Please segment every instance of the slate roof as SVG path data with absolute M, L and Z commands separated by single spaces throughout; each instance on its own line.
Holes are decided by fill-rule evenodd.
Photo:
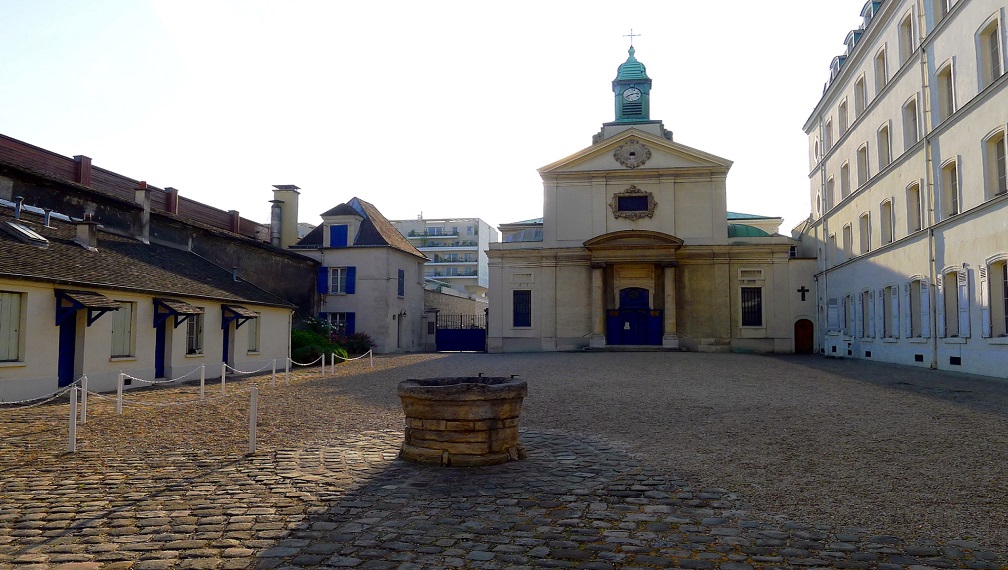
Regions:
M 400 233 L 390 221 L 381 214 L 375 206 L 354 196 L 349 202 L 337 206 L 323 213 L 322 217 L 333 216 L 355 215 L 363 218 L 358 234 L 355 236 L 351 247 L 390 247 L 425 260 L 429 259 L 411 244 L 407 238 Z M 323 240 L 324 225 L 319 225 L 301 239 L 294 247 L 318 248 L 322 246 Z
M 202 298 L 216 301 L 295 308 L 291 304 L 241 279 L 234 281 L 230 270 L 219 267 L 191 252 L 156 244 L 146 245 L 134 239 L 98 230 L 97 251 L 90 251 L 74 242 L 77 227 L 72 223 L 52 219 L 49 229 L 43 225 L 43 218 L 23 212 L 20 222 L 48 240 L 46 248 L 32 246 L 5 232 L 0 232 L 0 277 L 19 280 L 47 282 L 77 289 L 104 288 L 160 295 Z M 0 207 L 0 225 L 13 220 L 12 211 Z

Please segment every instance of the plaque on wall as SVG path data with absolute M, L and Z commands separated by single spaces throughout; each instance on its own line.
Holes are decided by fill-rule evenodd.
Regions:
M 610 206 L 615 218 L 623 218 L 634 220 L 646 217 L 653 217 L 656 204 L 652 193 L 639 190 L 636 186 L 632 185 L 622 192 L 614 194 Z

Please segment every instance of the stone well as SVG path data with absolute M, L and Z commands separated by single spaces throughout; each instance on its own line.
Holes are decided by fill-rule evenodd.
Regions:
M 493 465 L 526 458 L 526 452 L 518 440 L 518 425 L 523 399 L 527 394 L 527 382 L 513 378 L 475 377 L 412 379 L 400 382 L 398 392 L 406 418 L 405 439 L 399 457 L 413 461 L 451 466 L 480 466 Z

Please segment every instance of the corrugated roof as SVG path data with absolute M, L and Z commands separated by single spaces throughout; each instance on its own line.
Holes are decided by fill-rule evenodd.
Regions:
M 206 298 L 218 301 L 289 307 L 293 305 L 240 279 L 234 280 L 231 271 L 219 267 L 191 252 L 153 243 L 148 245 L 131 238 L 99 231 L 96 251 L 90 251 L 75 243 L 76 227 L 71 223 L 53 220 L 50 227 L 44 226 L 41 219 L 32 216 L 22 216 L 21 222 L 48 240 L 48 247 L 44 249 L 32 246 L 0 231 L 0 276 L 13 279 L 50 282 L 77 288 L 108 288 L 171 296 Z M 12 220 L 11 211 L 0 207 L 0 221 Z

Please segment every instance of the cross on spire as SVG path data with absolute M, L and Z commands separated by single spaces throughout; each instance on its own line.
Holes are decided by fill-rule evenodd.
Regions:
M 623 35 L 623 37 L 629 37 L 630 39 L 630 44 L 632 48 L 633 46 L 633 38 L 635 37 L 639 37 L 642 35 L 640 34 L 634 34 L 632 29 L 631 27 L 630 34 Z

